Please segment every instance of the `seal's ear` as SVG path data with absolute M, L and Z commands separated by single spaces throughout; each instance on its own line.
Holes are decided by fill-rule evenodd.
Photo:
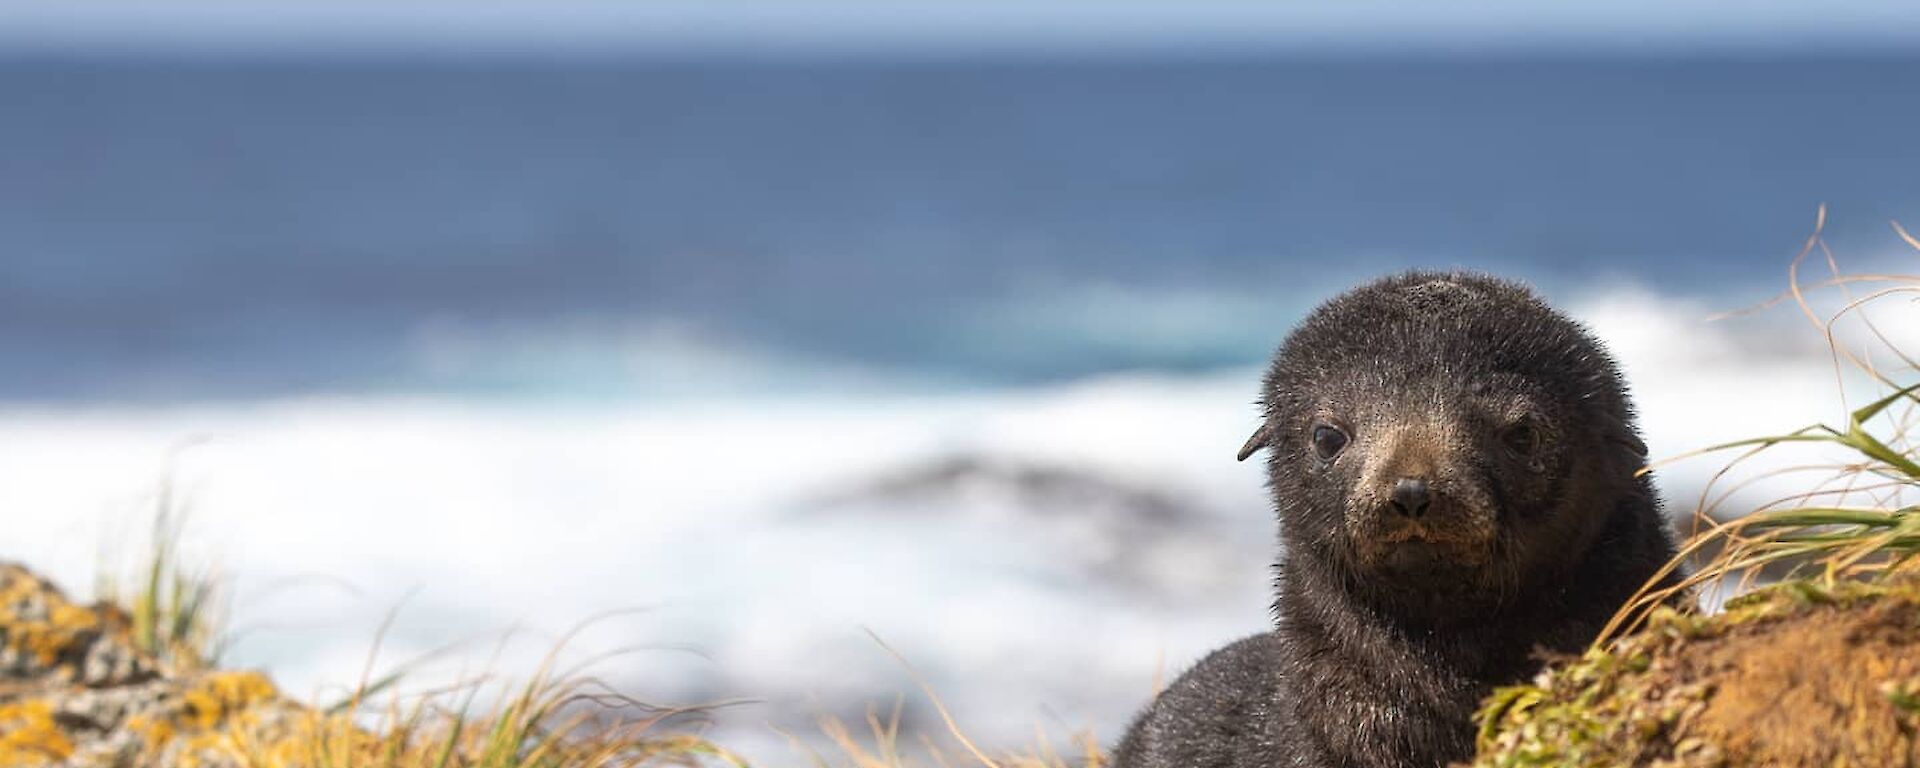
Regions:
M 1610 441 L 1627 448 L 1633 452 L 1635 456 L 1644 459 L 1649 455 L 1649 449 L 1642 440 L 1629 432 L 1622 432 L 1609 437 Z
M 1649 448 L 1644 442 L 1626 422 L 1620 419 L 1610 417 L 1605 420 L 1605 440 L 1628 449 L 1638 458 L 1645 459 L 1649 452 Z
M 1237 455 L 1237 461 L 1244 461 L 1260 448 L 1267 447 L 1272 435 L 1272 428 L 1267 424 L 1263 423 L 1248 439 L 1240 449 Z

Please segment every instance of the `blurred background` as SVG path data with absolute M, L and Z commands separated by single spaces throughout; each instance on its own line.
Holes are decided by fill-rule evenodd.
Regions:
M 1009 746 L 1085 728 L 1111 740 L 1162 679 L 1223 642 L 1266 626 L 1273 537 L 1257 464 L 1232 460 L 1252 426 L 1259 365 L 1303 311 L 1354 282 L 1404 267 L 1474 268 L 1528 281 L 1595 329 L 1625 363 L 1656 455 L 1841 416 L 1823 339 L 1790 310 L 1708 320 L 1775 295 L 1824 201 L 1828 239 L 1850 266 L 1871 270 L 1914 258 L 1886 222 L 1920 214 L 1919 6 L 1903 2 L 1357 2 L 669 1 L 15 0 L 0 6 L 0 551 L 81 591 L 137 542 L 170 482 L 192 556 L 218 566 L 233 588 L 234 663 L 267 668 L 293 693 L 341 691 L 359 680 L 384 614 L 399 611 L 375 662 L 383 670 L 463 640 L 409 679 L 417 688 L 477 666 L 526 675 L 565 629 L 612 611 L 569 646 L 578 655 L 637 647 L 595 668 L 620 688 L 659 704 L 751 700 L 717 712 L 715 736 L 767 765 L 802 763 L 781 730 L 809 739 L 819 714 L 858 718 L 915 689 L 866 628 L 906 656 L 982 743 Z M 1713 462 L 1662 473 L 1672 512 L 1689 511 Z M 906 701 L 909 728 L 938 729 L 917 692 Z

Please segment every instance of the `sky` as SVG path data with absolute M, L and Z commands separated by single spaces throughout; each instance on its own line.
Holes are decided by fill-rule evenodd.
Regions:
M 1611 49 L 1695 50 L 1900 48 L 1920 41 L 1920 4 L 1904 0 L 1841 0 L 1813 4 L 1800 0 L 1619 0 L 1577 3 L 1530 0 L 1263 2 L 1252 0 L 1052 0 L 587 0 L 11 0 L 0 4 L 0 46 L 13 49 L 140 48 L 203 50 L 371 49 L 652 50 L 716 49 L 857 51 L 1022 48 L 1057 49 L 1243 45 L 1308 49 L 1558 49 L 1569 46 Z

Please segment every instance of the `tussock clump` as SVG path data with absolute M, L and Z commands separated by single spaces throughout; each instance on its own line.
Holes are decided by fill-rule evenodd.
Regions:
M 1600 641 L 1583 656 L 1552 665 L 1531 684 L 1498 690 L 1481 709 L 1477 766 L 1760 766 L 1787 765 L 1906 766 L 1920 764 L 1920 568 L 1920 509 L 1904 499 L 1920 488 L 1920 369 L 1920 364 L 1893 345 L 1864 310 L 1877 302 L 1910 301 L 1920 292 L 1920 276 L 1842 274 L 1816 232 L 1794 265 L 1792 299 L 1832 343 L 1835 363 L 1885 394 L 1848 414 L 1846 422 L 1709 448 L 1744 451 L 1715 480 L 1726 478 L 1747 459 L 1785 444 L 1810 444 L 1840 451 L 1834 463 L 1788 469 L 1823 474 L 1808 490 L 1730 520 L 1705 499 L 1697 517 L 1702 527 L 1668 571 L 1698 552 L 1713 555 L 1674 589 L 1649 590 L 1621 611 Z M 1824 253 L 1834 276 L 1820 285 L 1840 292 L 1838 309 L 1823 315 L 1797 278 L 1802 258 Z M 1764 582 L 1771 582 L 1730 601 L 1719 612 L 1702 612 L 1682 597 Z M 1854 339 L 1883 345 L 1877 356 L 1850 350 L 1837 325 L 1851 320 Z M 1898 230 L 1918 250 L 1920 242 Z

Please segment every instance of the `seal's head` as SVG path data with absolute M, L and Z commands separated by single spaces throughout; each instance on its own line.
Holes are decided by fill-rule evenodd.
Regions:
M 1305 557 L 1366 601 L 1409 615 L 1471 617 L 1478 607 L 1496 606 L 1522 588 L 1554 583 L 1555 570 L 1581 560 L 1611 516 L 1630 506 L 1653 504 L 1650 482 L 1636 473 L 1647 450 L 1635 435 L 1631 408 L 1615 364 L 1590 335 L 1517 284 L 1481 275 L 1416 272 L 1394 276 L 1350 291 L 1315 310 L 1279 349 L 1264 383 L 1264 422 L 1242 450 L 1241 458 L 1269 447 L 1269 474 L 1289 561 Z

